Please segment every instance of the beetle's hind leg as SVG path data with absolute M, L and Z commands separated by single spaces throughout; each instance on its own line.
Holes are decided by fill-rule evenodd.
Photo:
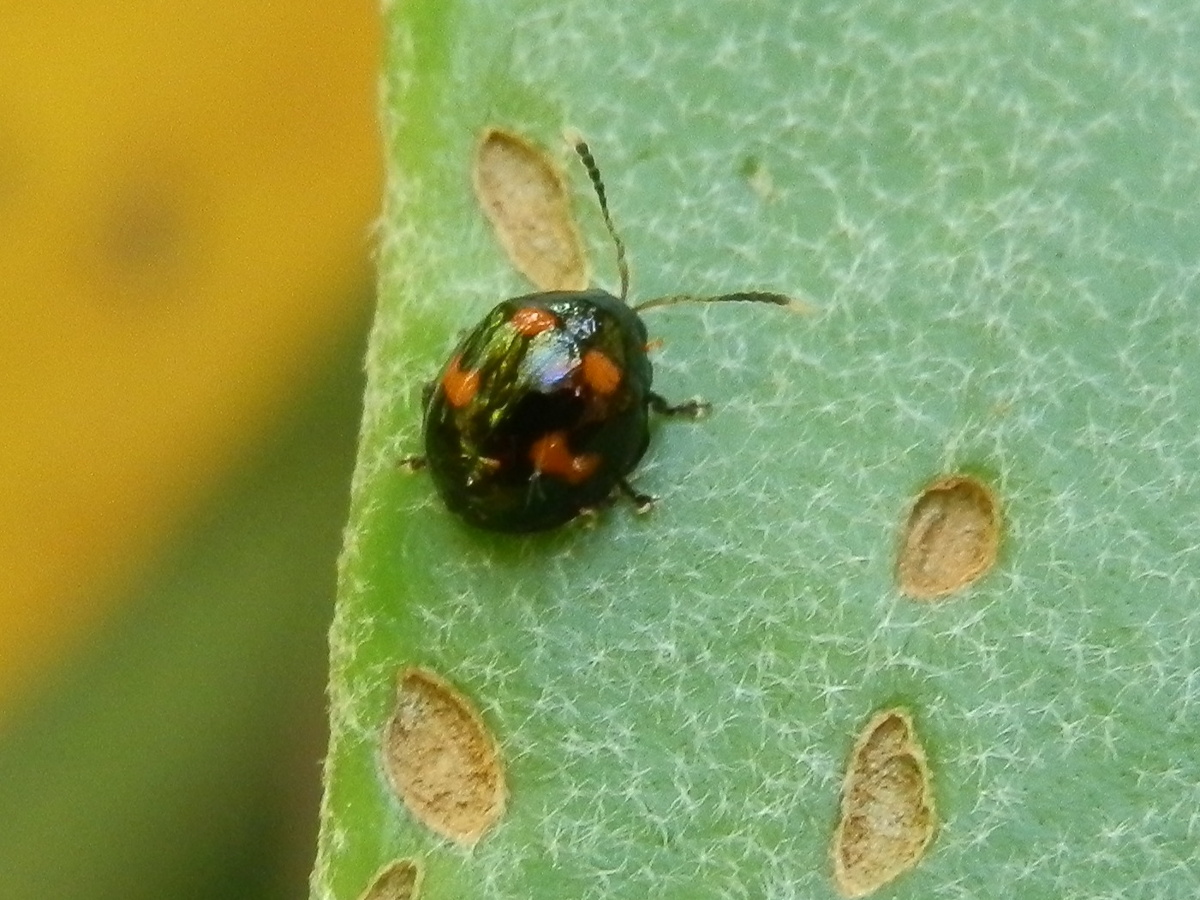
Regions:
M 635 509 L 637 513 L 642 514 L 649 512 L 653 507 L 657 498 L 651 495 L 642 493 L 638 491 L 631 485 L 627 479 L 622 478 L 617 481 L 617 488 L 635 505 Z
M 668 416 L 684 416 L 695 419 L 705 417 L 711 410 L 711 404 L 703 400 L 695 399 L 678 404 L 672 404 L 659 394 L 655 393 L 649 393 L 649 404 L 651 409 L 658 414 Z
M 412 472 L 420 471 L 427 466 L 427 458 L 422 455 L 408 455 L 398 460 L 398 466 Z M 422 393 L 421 404 L 422 410 L 428 410 L 435 391 L 438 385 L 437 380 L 432 380 L 425 383 L 422 387 Z

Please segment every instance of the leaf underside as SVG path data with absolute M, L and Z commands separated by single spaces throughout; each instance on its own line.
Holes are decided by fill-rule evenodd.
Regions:
M 412 0 L 390 6 L 385 100 L 390 174 L 363 431 L 332 640 L 332 739 L 313 897 L 353 899 L 388 860 L 410 856 L 424 865 L 421 898 L 801 898 L 833 895 L 829 854 L 844 766 L 855 736 L 875 710 L 898 704 L 912 711 L 927 752 L 941 826 L 924 860 L 898 883 L 898 896 L 1064 898 L 1197 896 L 1200 762 L 1195 746 L 1200 700 L 1200 394 L 1194 348 L 1200 251 L 1200 83 L 1194 62 L 1200 5 L 1169 2 L 1041 5 L 1000 0 L 745 3 L 456 2 Z M 805 297 L 817 311 L 804 317 L 754 305 L 681 306 L 648 312 L 658 391 L 674 400 L 700 395 L 714 404 L 704 421 L 660 423 L 634 484 L 662 499 L 645 517 L 618 503 L 593 526 L 519 538 L 473 532 L 449 517 L 427 479 L 396 464 L 420 448 L 420 394 L 458 335 L 499 299 L 531 290 L 508 266 L 472 196 L 469 163 L 480 133 L 499 124 L 553 149 L 567 170 L 598 283 L 615 288 L 610 249 L 590 188 L 560 134 L 577 127 L 595 152 L 633 269 L 632 298 L 766 289 Z M 421 827 L 389 791 L 378 752 L 398 669 L 428 666 L 472 698 L 503 750 L 510 798 L 503 819 L 469 854 Z M 917 604 L 897 592 L 894 562 L 900 531 L 920 487 L 955 471 L 976 475 L 995 492 L 1004 527 L 996 569 L 946 601 Z

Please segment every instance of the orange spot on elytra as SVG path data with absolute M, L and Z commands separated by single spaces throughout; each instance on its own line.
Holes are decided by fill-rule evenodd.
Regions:
M 456 355 L 451 361 L 442 381 L 443 390 L 450 405 L 455 408 L 462 408 L 471 402 L 478 391 L 480 376 L 478 371 L 464 371 L 460 366 L 460 358 Z
M 535 307 L 525 307 L 516 311 L 510 319 L 510 323 L 518 333 L 529 339 L 558 326 L 558 322 L 554 314 L 547 310 Z
M 621 370 L 609 357 L 599 350 L 591 349 L 585 352 L 582 361 L 582 373 L 585 384 L 596 393 L 605 396 L 612 394 L 619 387 L 621 380 Z
M 572 454 L 567 444 L 565 431 L 553 431 L 536 440 L 530 450 L 530 458 L 535 471 L 556 477 L 573 485 L 582 483 L 593 475 L 600 463 L 600 457 L 595 454 Z

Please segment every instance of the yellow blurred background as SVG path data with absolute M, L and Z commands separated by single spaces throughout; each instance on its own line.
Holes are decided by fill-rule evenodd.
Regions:
M 0 557 L 0 897 L 291 897 L 302 895 L 313 848 L 323 727 L 324 641 L 357 424 L 359 366 L 370 303 L 370 227 L 379 205 L 381 165 L 375 106 L 380 33 L 376 4 L 363 2 L 80 3 L 0 3 Z

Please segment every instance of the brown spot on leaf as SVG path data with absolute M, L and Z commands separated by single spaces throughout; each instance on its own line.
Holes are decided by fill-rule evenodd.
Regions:
M 876 713 L 857 739 L 848 765 L 843 788 L 840 820 L 834 834 L 832 849 L 835 885 L 843 897 L 864 897 L 916 865 L 925 854 L 937 825 L 926 757 L 916 737 L 910 715 L 900 708 Z
M 414 667 L 401 671 L 395 707 L 384 734 L 384 766 L 394 790 L 412 814 L 432 831 L 464 844 L 473 845 L 503 812 L 506 789 L 497 745 L 487 726 L 468 700 L 448 683 L 431 671 Z
M 513 133 L 490 127 L 484 133 L 478 147 L 474 164 L 473 179 L 477 198 L 512 264 L 541 290 L 584 290 L 588 283 L 587 263 L 578 230 L 570 209 L 569 192 L 560 170 L 544 149 Z
M 897 577 L 901 591 L 914 599 L 927 600 L 942 597 L 970 584 L 992 568 L 996 561 L 1000 528 L 997 502 L 990 489 L 982 482 L 970 476 L 955 474 L 941 477 L 925 488 L 911 510 L 903 535 L 897 565 Z
M 741 173 L 746 179 L 750 187 L 762 202 L 771 202 L 777 199 L 778 192 L 770 172 L 762 161 L 756 156 L 748 156 L 743 161 L 741 168 Z
M 423 869 L 415 859 L 400 859 L 392 862 L 377 873 L 370 884 L 360 896 L 358 900 L 417 900 Z

